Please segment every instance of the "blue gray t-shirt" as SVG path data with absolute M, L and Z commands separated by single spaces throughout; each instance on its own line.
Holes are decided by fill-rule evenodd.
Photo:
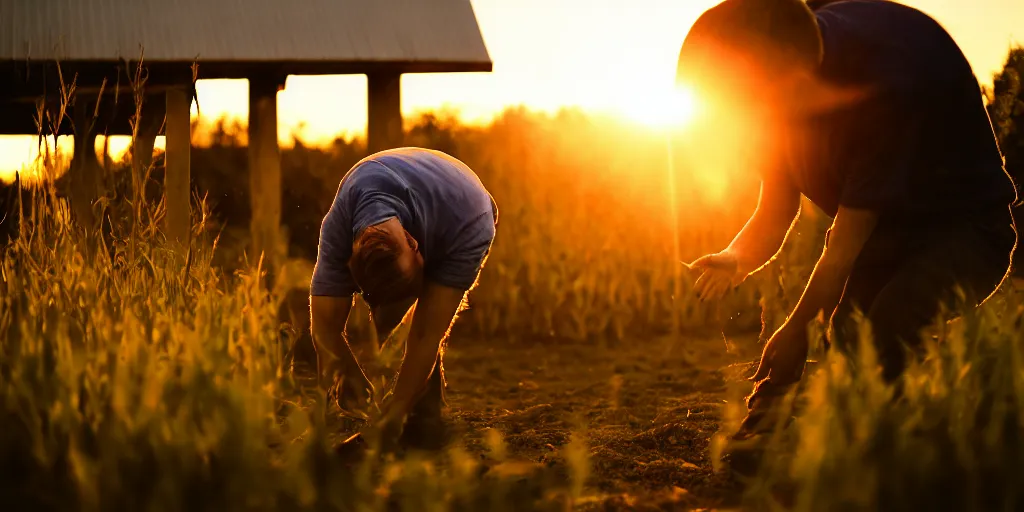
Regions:
M 345 296 L 360 292 L 348 269 L 354 238 L 366 228 L 395 217 L 417 242 L 424 261 L 424 278 L 442 285 L 467 290 L 473 285 L 494 237 L 497 218 L 497 207 L 475 173 L 462 162 L 441 152 L 418 148 L 401 148 L 377 153 L 357 163 L 343 178 L 332 206 L 322 222 L 317 260 L 311 283 L 311 296 Z

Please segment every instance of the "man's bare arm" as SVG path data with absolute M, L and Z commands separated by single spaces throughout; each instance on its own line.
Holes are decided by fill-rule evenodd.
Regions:
M 368 382 L 359 365 L 347 341 L 345 329 L 353 304 L 353 295 L 345 297 L 310 296 L 311 330 L 318 361 L 318 379 L 330 379 L 325 383 L 321 381 L 321 385 L 332 385 L 336 372 L 344 372 L 345 376 L 360 384 L 364 381 Z M 352 374 L 358 371 L 358 375 Z
M 416 399 L 424 392 L 426 384 L 434 367 L 441 344 L 446 337 L 465 296 L 465 291 L 433 283 L 427 282 L 414 311 L 405 353 L 390 401 L 384 407 L 384 421 L 398 420 L 406 415 Z
M 827 246 L 816 264 L 806 287 L 793 311 L 768 343 L 760 366 L 753 379 L 760 380 L 771 375 L 785 381 L 797 378 L 806 358 L 808 344 L 806 329 L 808 323 L 822 311 L 830 312 L 835 309 L 841 298 L 846 282 L 861 251 L 877 224 L 878 215 L 870 211 L 840 207 L 832 227 Z
M 777 178 L 766 178 L 762 183 L 757 208 L 748 221 L 725 250 L 736 257 L 739 273 L 745 275 L 757 271 L 773 258 L 780 250 L 799 212 L 800 202 L 800 192 L 787 182 Z
M 848 278 L 852 271 L 853 266 L 863 247 L 877 224 L 878 215 L 872 211 L 846 208 L 841 207 L 834 221 L 827 246 L 816 264 L 805 290 L 786 323 L 793 323 L 803 327 L 822 310 L 831 311 L 837 306 Z

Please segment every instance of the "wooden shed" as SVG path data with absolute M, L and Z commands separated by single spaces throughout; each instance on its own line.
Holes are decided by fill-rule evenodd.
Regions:
M 71 168 L 72 207 L 86 215 L 97 192 L 95 186 L 99 165 L 93 152 L 77 150 L 93 146 L 97 133 L 135 135 L 142 166 L 152 159 L 153 139 L 160 133 L 166 134 L 166 233 L 177 240 L 187 239 L 189 231 L 190 107 L 194 97 L 194 79 L 247 79 L 249 83 L 249 156 L 254 250 L 274 262 L 279 243 L 282 181 L 277 133 L 277 96 L 288 75 L 366 74 L 368 78 L 368 145 L 371 152 L 402 144 L 400 76 L 404 73 L 487 72 L 493 68 L 469 0 L 44 0 L 0 0 L 0 134 L 75 134 L 75 156 Z M 74 79 L 73 109 L 58 127 L 51 120 L 70 90 L 61 88 Z M 142 116 L 133 127 L 136 99 L 142 103 Z M 137 76 L 141 59 L 145 73 Z M 145 80 L 142 88 L 131 86 Z

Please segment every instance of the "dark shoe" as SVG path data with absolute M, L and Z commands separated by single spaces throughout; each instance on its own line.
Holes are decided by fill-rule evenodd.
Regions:
M 413 412 L 408 416 L 398 442 L 402 448 L 429 451 L 435 451 L 440 450 L 446 446 L 451 436 L 451 429 L 439 412 L 427 414 Z
M 369 446 L 364 437 L 361 433 L 357 433 L 340 443 L 334 447 L 334 452 L 341 462 L 345 464 L 356 464 L 360 462 L 365 458 L 366 454 L 369 450 Z

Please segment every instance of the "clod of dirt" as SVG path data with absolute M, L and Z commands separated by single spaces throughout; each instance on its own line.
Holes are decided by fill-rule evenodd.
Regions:
M 684 488 L 672 486 L 647 496 L 642 496 L 625 493 L 610 495 L 589 497 L 575 503 L 580 510 L 605 510 L 658 511 L 691 510 L 695 500 L 692 494 Z
M 648 430 L 637 435 L 632 439 L 632 443 L 648 449 L 663 451 L 669 450 L 673 447 L 683 445 L 689 446 L 697 442 L 705 443 L 710 437 L 710 433 L 705 433 L 696 425 L 680 423 L 671 423 Z
M 563 421 L 555 411 L 551 404 L 538 404 L 522 410 L 509 413 L 499 418 L 498 422 L 514 425 L 520 425 L 525 424 L 534 427 L 543 424 L 549 426 L 563 425 Z

